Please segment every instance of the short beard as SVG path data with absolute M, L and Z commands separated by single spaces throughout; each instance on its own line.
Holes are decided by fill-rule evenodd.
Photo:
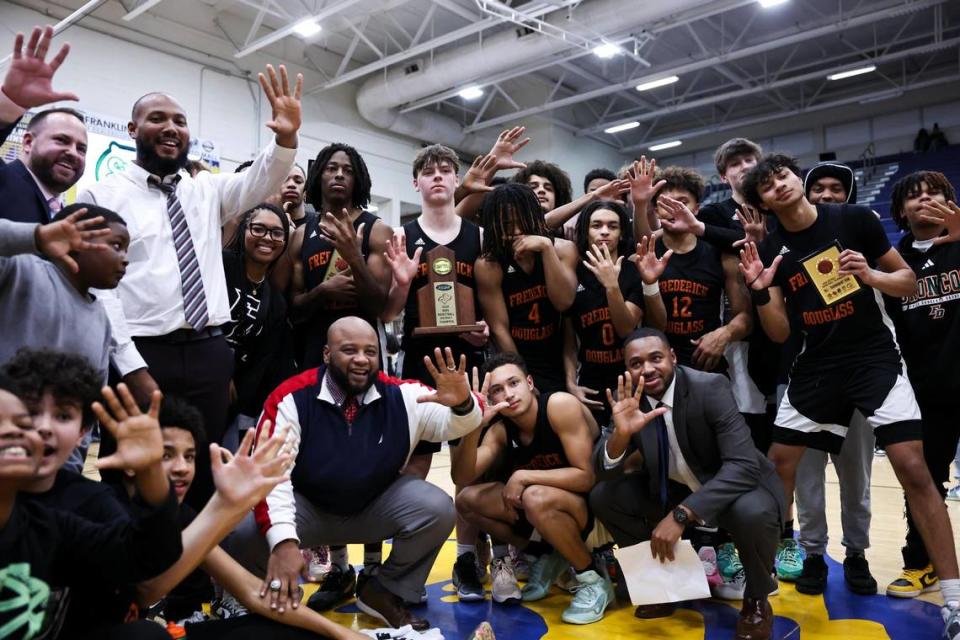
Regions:
M 56 161 L 51 162 L 47 162 L 46 159 L 31 156 L 29 164 L 30 171 L 34 174 L 39 182 L 57 194 L 63 193 L 72 187 L 79 179 L 82 175 L 82 171 L 76 171 L 74 178 L 71 182 L 65 183 L 55 178 L 53 174 L 52 168 Z
M 187 166 L 188 159 L 189 147 L 187 147 L 175 158 L 171 160 L 162 158 L 158 155 L 153 147 L 137 139 L 136 142 L 136 148 L 138 164 L 149 172 L 162 178 L 163 177 L 175 174 Z
M 372 385 L 378 373 L 376 369 L 372 370 L 368 375 L 367 380 L 361 385 L 354 385 L 350 383 L 349 378 L 346 372 L 341 370 L 331 363 L 328 365 L 328 369 L 333 379 L 340 388 L 350 396 L 355 397 L 363 395 Z

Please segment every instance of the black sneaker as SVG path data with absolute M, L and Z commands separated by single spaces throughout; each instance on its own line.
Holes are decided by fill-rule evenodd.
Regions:
M 800 593 L 808 595 L 819 595 L 823 593 L 827 583 L 828 571 L 828 567 L 822 555 L 816 554 L 809 554 L 804 561 L 802 572 L 795 582 L 796 590 Z
M 863 555 L 853 555 L 846 557 L 843 564 L 844 572 L 844 577 L 847 587 L 854 593 L 862 595 L 876 595 L 878 586 L 875 578 L 871 575 L 868 562 Z
M 317 591 L 308 599 L 307 606 L 316 611 L 325 611 L 354 596 L 357 584 L 357 577 L 354 569 L 351 565 L 346 571 L 334 564 L 330 571 L 326 574 Z
M 476 602 L 484 600 L 484 590 L 478 574 L 476 557 L 474 553 L 468 552 L 458 557 L 453 568 L 452 581 L 457 590 L 459 600 L 465 602 Z

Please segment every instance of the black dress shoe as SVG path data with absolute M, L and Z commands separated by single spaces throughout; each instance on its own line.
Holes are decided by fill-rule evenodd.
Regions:
M 430 624 L 427 620 L 417 617 L 408 610 L 400 597 L 387 590 L 374 575 L 366 580 L 357 594 L 357 606 L 360 610 L 369 615 L 385 622 L 395 629 L 409 624 L 415 631 L 425 631 L 430 628 Z
M 677 610 L 677 603 L 659 603 L 655 604 L 640 605 L 635 608 L 635 617 L 643 619 L 651 619 L 671 616 Z
M 737 620 L 735 640 L 770 640 L 772 635 L 773 617 L 772 609 L 767 599 L 744 598 L 743 605 Z
M 317 591 L 308 599 L 307 606 L 312 609 L 319 612 L 328 610 L 353 597 L 357 584 L 357 574 L 351 565 L 346 571 L 334 564 L 330 571 L 325 575 Z
M 819 554 L 810 554 L 804 561 L 802 573 L 795 583 L 796 589 L 799 593 L 810 595 L 819 595 L 824 593 L 827 584 L 828 568 L 823 556 Z
M 878 586 L 870 571 L 868 562 L 863 555 L 852 555 L 845 558 L 843 565 L 845 582 L 848 588 L 854 593 L 862 595 L 876 595 Z

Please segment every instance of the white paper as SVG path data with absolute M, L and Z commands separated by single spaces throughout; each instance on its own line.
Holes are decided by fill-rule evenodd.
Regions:
M 651 554 L 651 545 L 649 541 L 623 548 L 618 548 L 614 552 L 620 566 L 621 575 L 625 577 L 632 604 L 636 606 L 709 598 L 711 594 L 702 563 L 688 540 L 680 540 L 674 548 L 674 561 L 661 562 Z

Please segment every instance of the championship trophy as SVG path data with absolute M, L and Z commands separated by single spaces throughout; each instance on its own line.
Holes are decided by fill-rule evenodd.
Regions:
M 419 289 L 417 296 L 420 324 L 412 333 L 416 336 L 458 334 L 483 330 L 483 325 L 476 323 L 473 290 L 468 286 L 456 281 L 454 252 L 446 246 L 438 246 L 426 253 L 428 272 L 428 283 Z

